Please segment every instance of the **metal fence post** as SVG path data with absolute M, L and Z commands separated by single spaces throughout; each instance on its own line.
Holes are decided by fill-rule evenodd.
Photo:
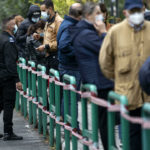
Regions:
M 148 128 L 142 128 L 142 147 L 143 145 L 142 149 L 145 150 L 149 150 L 150 148 L 150 129 Z M 144 122 L 150 122 L 150 103 L 146 103 L 143 105 L 142 112 L 142 117 Z
M 43 106 L 46 111 L 47 109 L 47 79 L 43 78 L 42 79 L 42 94 Z M 43 134 L 44 138 L 46 138 L 47 130 L 47 114 L 43 112 L 42 115 L 43 129 Z M 43 73 L 45 74 L 46 70 L 45 66 L 42 66 Z
M 77 104 L 76 106 L 77 102 L 77 97 L 75 92 L 70 90 L 65 90 L 64 88 L 64 120 L 65 124 L 70 124 L 73 129 L 77 129 Z M 70 84 L 75 91 L 76 84 L 76 80 L 75 77 L 71 76 L 65 74 L 63 77 L 63 80 L 65 84 Z M 69 131 L 65 129 L 65 150 L 70 150 L 70 133 Z M 73 134 L 72 136 L 72 148 L 73 150 L 77 150 L 77 139 Z M 71 108 L 68 107 L 70 106 Z
M 33 101 L 33 102 L 37 102 L 38 101 L 37 98 L 37 88 L 36 83 L 37 85 L 36 81 L 37 77 L 36 73 L 32 73 L 31 76 L 32 80 L 31 78 L 32 82 L 32 97 L 34 98 Z M 33 103 L 32 105 L 33 111 L 33 127 L 36 128 L 37 126 L 37 105 Z M 32 70 L 35 70 L 35 64 L 33 61 L 31 64 Z
M 115 136 L 114 132 L 115 122 L 115 113 L 113 112 L 108 112 L 108 144 L 109 150 L 113 150 L 111 149 L 115 148 Z M 110 106 L 115 103 L 113 102 L 116 100 L 120 101 L 121 105 L 121 113 L 125 113 L 128 114 L 128 112 L 126 108 L 127 104 L 128 106 L 128 101 L 126 97 L 127 96 L 120 95 L 114 92 L 110 92 L 108 97 L 109 105 Z M 129 144 L 129 122 L 125 119 L 122 117 L 121 118 L 121 124 L 122 136 L 123 150 L 128 150 L 130 149 Z
M 20 69 L 20 73 L 21 79 L 20 78 L 22 85 L 23 83 L 23 92 L 26 92 L 26 81 L 25 80 L 26 76 L 25 78 L 26 73 L 25 69 L 21 68 L 26 65 L 26 62 L 24 58 L 19 58 L 19 62 L 23 65 L 22 66 Z M 24 95 L 21 95 L 21 111 L 22 115 L 26 116 L 27 115 L 26 112 L 26 101 L 25 103 L 26 99 L 22 96 Z
M 61 108 L 60 103 L 60 86 L 55 84 L 54 83 L 54 82 L 50 83 L 49 84 L 50 92 L 49 90 L 50 97 L 49 101 L 50 105 L 50 112 L 56 114 L 56 117 L 59 122 L 60 120 L 60 106 Z M 61 132 L 60 130 L 61 128 L 59 124 L 56 124 L 56 150 L 60 150 L 61 148 Z M 54 146 L 54 121 L 51 117 L 50 120 L 50 146 Z M 50 75 L 51 77 L 56 79 L 56 80 L 60 81 L 60 79 L 59 72 L 53 69 L 50 69 Z
M 28 71 L 28 88 L 29 94 L 28 92 L 29 97 L 33 96 L 33 94 L 32 91 L 33 93 L 32 84 L 33 84 L 32 81 L 33 83 L 32 78 L 32 69 Z M 29 124 L 32 124 L 33 122 L 33 112 L 32 114 L 33 110 L 32 105 L 32 101 L 29 101 Z M 31 61 L 28 61 L 28 65 L 32 68 L 34 67 L 35 69 L 35 63 Z M 36 87 L 35 88 L 36 90 Z
M 23 89 L 25 95 L 27 92 L 27 70 L 23 68 L 22 67 L 23 71 Z M 26 97 L 22 98 L 24 99 L 24 118 L 26 118 L 28 114 L 27 109 L 27 98 Z M 24 65 L 25 67 L 26 65 L 26 60 Z
M 16 111 L 19 111 L 20 107 L 20 94 L 18 90 L 16 93 L 16 98 L 15 107 Z M 18 60 L 17 66 L 17 70 L 19 78 L 20 78 L 20 71 L 19 62 Z
M 40 76 L 39 74 L 38 77 L 38 99 L 39 105 L 43 105 L 42 92 L 42 76 L 43 73 L 44 74 L 45 74 L 46 70 L 44 66 L 38 65 L 38 71 L 42 71 L 40 72 L 42 73 Z M 42 111 L 39 107 L 38 110 L 38 128 L 39 134 L 42 134 L 42 130 L 43 126 L 42 121 Z
M 98 105 L 97 105 L 93 103 L 91 103 L 92 107 L 92 113 L 91 111 L 92 121 L 92 131 L 89 131 L 88 128 L 88 118 L 86 117 L 88 117 L 87 113 L 88 115 L 88 111 L 87 104 L 88 98 L 83 98 L 81 99 L 82 107 L 82 132 L 84 137 L 88 139 L 92 139 L 92 141 L 95 147 L 98 148 Z M 81 91 L 84 92 L 91 92 L 92 95 L 97 96 L 97 89 L 95 85 L 90 84 L 86 84 L 81 86 Z M 89 147 L 85 145 L 83 145 L 83 149 L 85 150 L 89 150 Z

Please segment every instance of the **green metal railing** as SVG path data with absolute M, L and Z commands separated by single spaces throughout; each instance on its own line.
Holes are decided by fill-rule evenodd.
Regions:
M 47 96 L 46 98 L 47 93 L 46 95 L 47 89 L 46 80 L 42 78 L 42 75 L 45 75 L 46 69 L 44 66 L 38 65 L 37 68 L 40 73 L 41 71 L 41 74 L 37 76 L 38 84 L 38 99 L 39 105 L 44 106 L 42 107 L 47 107 Z M 45 113 L 44 114 L 41 108 L 38 108 L 38 128 L 39 134 L 42 134 L 42 132 L 45 138 L 46 136 L 46 128 L 45 128 L 47 124 L 47 117 Z
M 49 111 L 53 114 L 55 114 L 58 121 L 60 121 L 60 115 L 61 117 L 60 110 L 60 106 L 61 108 L 60 103 L 61 103 L 60 100 L 60 86 L 55 84 L 54 81 L 53 82 L 49 82 Z M 54 143 L 55 139 L 54 138 L 55 121 L 54 119 L 50 117 L 50 133 L 49 138 L 50 142 L 50 146 L 53 147 L 55 146 Z M 57 150 L 61 149 L 61 128 L 59 124 L 56 124 L 56 149 Z M 55 78 L 56 80 L 60 81 L 60 79 L 59 72 L 53 69 L 52 70 L 51 68 L 50 73 L 51 78 Z
M 142 132 L 142 141 L 143 145 L 142 143 L 143 148 L 142 146 L 143 150 L 149 150 L 150 148 L 150 127 L 149 129 L 145 128 L 145 130 L 143 127 Z M 146 103 L 143 105 L 142 112 L 142 116 L 145 122 L 150 122 L 150 103 Z
M 21 95 L 21 110 L 22 116 L 23 114 L 26 119 L 27 116 L 27 98 L 22 95 L 27 92 L 27 89 L 26 80 L 27 82 L 26 78 L 27 80 L 26 76 L 27 78 L 26 73 L 26 69 L 22 68 L 26 66 L 26 60 L 23 58 L 19 58 L 19 61 L 22 66 L 23 67 L 21 67 L 17 70 L 19 70 L 19 75 L 20 73 L 19 78 L 20 76 L 20 81 L 22 82 L 23 88 L 23 93 Z M 17 93 L 17 97 L 20 97 L 18 95 Z M 18 104 L 18 99 L 17 101 L 17 106 Z
M 82 107 L 82 133 L 84 137 L 88 138 L 89 139 L 87 140 L 92 139 L 92 142 L 95 147 L 98 148 L 98 105 L 97 105 L 93 103 L 91 103 L 91 107 L 92 111 L 91 109 L 92 123 L 92 129 L 93 130 L 89 131 L 88 126 L 88 119 L 89 121 L 88 114 L 88 108 L 87 106 L 88 98 L 83 98 L 81 99 Z M 92 93 L 92 95 L 97 96 L 97 89 L 95 85 L 85 84 L 87 85 L 82 85 L 81 90 L 82 92 L 86 92 L 88 91 Z M 89 150 L 89 147 L 85 145 L 83 145 L 83 150 Z
M 37 100 L 36 95 L 37 97 L 36 86 L 36 74 L 34 74 L 33 75 L 32 70 L 35 70 L 35 63 L 32 61 L 28 61 L 28 65 L 30 68 L 30 70 L 28 70 L 28 92 L 29 90 L 28 94 L 30 98 L 31 97 L 34 99 L 31 101 L 29 101 L 29 123 L 32 124 L 33 122 L 33 124 L 34 129 L 37 125 L 37 105 L 33 103 L 33 101 L 36 102 Z
M 108 142 L 109 150 L 114 150 L 116 148 L 115 141 L 115 131 L 114 133 L 115 125 L 115 112 L 109 112 L 108 110 Z M 121 105 L 121 112 L 124 113 L 128 114 L 128 112 L 126 108 L 127 104 L 128 106 L 128 101 L 126 97 L 121 95 L 119 95 L 114 92 L 110 92 L 108 97 L 109 105 L 110 106 L 114 104 L 115 102 L 115 100 L 120 101 Z M 122 136 L 123 150 L 129 150 L 129 122 L 125 119 L 122 117 L 121 118 L 121 124 Z
M 64 122 L 66 125 L 70 125 L 73 129 L 77 129 L 77 110 L 78 110 L 76 106 L 77 102 L 77 96 L 75 92 L 74 91 L 66 90 L 65 88 L 63 92 L 64 96 Z M 71 76 L 65 74 L 63 77 L 63 80 L 65 84 L 73 85 L 72 86 L 72 87 L 75 91 L 76 82 L 75 77 Z M 70 150 L 70 131 L 69 131 L 65 129 L 65 150 Z M 72 136 L 72 148 L 73 150 L 77 150 L 77 139 L 73 134 Z
M 51 149 L 61 150 L 61 126 L 65 127 L 64 128 L 65 138 L 65 150 L 71 150 L 71 138 L 72 140 L 72 150 L 78 150 L 78 143 L 80 138 L 73 133 L 73 131 L 77 131 L 78 126 L 77 121 L 77 95 L 78 91 L 76 91 L 76 81 L 74 77 L 65 74 L 63 77 L 63 83 L 60 82 L 60 78 L 58 70 L 50 69 L 50 76 L 46 76 L 46 67 L 39 65 L 37 67 L 37 71 L 35 71 L 35 63 L 31 61 L 28 61 L 28 67 L 26 66 L 26 62 L 24 58 L 20 58 L 17 67 L 20 79 L 23 85 L 23 90 L 16 93 L 16 109 L 17 111 L 21 110 L 21 114 L 26 118 L 28 115 L 29 119 L 29 123 L 34 125 L 32 127 L 36 128 L 38 124 L 38 130 L 41 135 L 42 133 L 45 139 L 47 135 L 47 118 L 49 117 L 50 122 L 49 131 L 49 141 Z M 81 92 L 82 120 L 82 133 L 81 138 L 82 140 L 91 141 L 92 145 L 95 149 L 98 149 L 98 105 L 91 100 L 91 98 L 97 96 L 97 90 L 95 85 L 86 84 L 81 86 Z M 121 122 L 122 141 L 123 145 L 122 150 L 130 150 L 129 143 L 130 142 L 129 135 L 129 122 L 122 114 L 129 115 L 127 109 L 128 101 L 125 96 L 119 95 L 112 91 L 109 93 L 108 100 L 108 108 L 114 106 L 116 100 L 120 102 Z M 116 111 L 108 111 L 108 144 L 109 150 L 112 150 L 116 149 L 115 138 L 115 130 L 114 132 L 115 125 L 115 121 Z M 150 125 L 147 127 L 142 126 L 142 143 L 143 150 L 150 150 Z M 146 103 L 143 107 L 142 112 L 142 117 L 140 122 L 143 122 L 143 124 L 150 124 L 150 104 Z M 64 112 L 64 122 L 62 122 L 61 117 L 61 91 L 61 86 L 63 86 Z M 88 122 L 88 104 L 91 105 L 92 126 L 92 130 L 89 129 Z M 88 150 L 89 146 L 81 142 L 83 145 L 83 150 Z M 90 92 L 91 96 L 84 97 L 82 94 L 86 92 Z M 56 135 L 54 135 L 54 132 L 56 128 Z M 66 128 L 70 126 L 70 130 Z M 28 78 L 26 77 L 28 73 Z M 29 106 L 29 109 L 26 107 Z

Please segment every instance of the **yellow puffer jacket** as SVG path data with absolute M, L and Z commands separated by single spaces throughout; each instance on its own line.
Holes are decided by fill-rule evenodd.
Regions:
M 47 53 L 53 52 L 56 52 L 57 50 L 57 38 L 56 40 L 57 36 L 57 33 L 59 29 L 59 27 L 63 20 L 59 15 L 60 14 L 56 13 L 55 19 L 53 23 L 49 23 L 47 22 L 45 26 L 44 33 L 44 41 L 43 43 L 44 45 L 49 44 L 50 48 L 49 52 L 48 50 Z
M 150 99 L 141 89 L 138 78 L 139 70 L 141 66 L 150 54 L 150 22 L 145 21 L 141 31 L 135 32 L 133 28 L 129 26 L 128 21 L 125 19 L 124 21 L 118 24 L 113 26 L 109 31 L 105 39 L 100 52 L 99 60 L 102 72 L 103 72 L 106 77 L 110 79 L 114 79 L 115 83 L 115 92 L 127 96 L 129 103 L 129 110 L 133 110 L 142 106 L 144 102 L 150 102 Z

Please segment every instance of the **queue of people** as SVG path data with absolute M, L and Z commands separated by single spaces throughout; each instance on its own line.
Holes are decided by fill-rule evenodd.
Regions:
M 146 21 L 148 15 L 146 7 L 141 0 L 125 0 L 124 11 L 125 20 L 115 25 L 110 24 L 108 21 L 108 12 L 106 6 L 101 3 L 99 4 L 91 2 L 87 2 L 86 4 L 76 3 L 72 4 L 67 15 L 65 15 L 63 20 L 57 11 L 55 11 L 53 1 L 51 0 L 46 0 L 42 2 L 40 7 L 36 5 L 31 5 L 26 19 L 18 15 L 9 18 L 3 21 L 3 31 L 0 36 L 0 86 L 2 90 L 0 93 L 0 112 L 4 109 L 4 135 L 0 135 L 0 137 L 4 136 L 4 140 L 20 140 L 23 138 L 13 133 L 13 128 L 12 117 L 15 99 L 15 94 L 16 88 L 23 89 L 17 73 L 16 62 L 18 57 L 23 57 L 27 60 L 35 61 L 36 65 L 41 64 L 45 66 L 47 70 L 46 73 L 49 74 L 49 69 L 53 68 L 59 71 L 62 80 L 63 75 L 67 74 L 75 77 L 77 85 L 76 89 L 80 90 L 81 83 L 85 84 L 87 83 L 97 85 L 98 97 L 107 100 L 108 93 L 113 90 L 119 94 L 126 95 L 129 102 L 128 109 L 131 116 L 141 116 L 141 108 L 144 102 L 150 102 L 150 100 L 147 94 L 150 94 L 149 88 L 149 58 L 150 54 L 149 47 L 150 37 L 149 39 L 150 26 L 150 22 Z M 107 108 L 99 107 L 98 111 L 100 133 L 104 149 L 108 150 L 107 123 Z M 141 141 L 141 126 L 130 123 L 130 148 L 133 150 L 142 150 Z M 62 96 L 61 109 L 62 120 L 64 117 L 64 101 Z M 80 101 L 80 97 L 78 94 L 77 108 L 78 110 L 78 101 Z M 11 110 L 11 114 L 7 113 Z M 148 73 L 142 73 L 146 71 Z

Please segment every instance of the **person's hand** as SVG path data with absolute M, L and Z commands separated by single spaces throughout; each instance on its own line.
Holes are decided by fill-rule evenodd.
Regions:
M 34 32 L 33 37 L 35 40 L 39 40 L 40 38 L 40 34 L 36 33 L 35 34 Z
M 35 49 L 39 51 L 44 51 L 45 47 L 45 45 L 42 45 L 37 48 Z
M 16 88 L 19 90 L 22 90 L 22 83 L 21 82 L 17 82 L 16 84 Z
M 99 34 L 106 33 L 107 32 L 105 24 L 103 21 L 98 20 L 97 22 L 96 20 L 94 26 L 96 30 L 97 30 Z

